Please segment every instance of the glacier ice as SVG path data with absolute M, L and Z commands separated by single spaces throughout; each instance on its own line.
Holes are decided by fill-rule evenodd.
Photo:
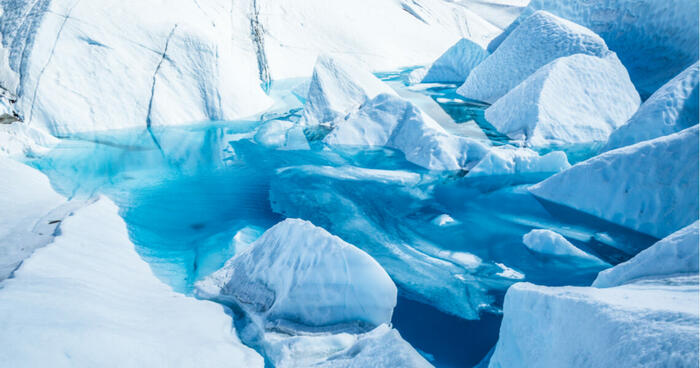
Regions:
M 538 174 L 547 176 L 561 171 L 571 167 L 565 153 L 561 151 L 554 151 L 541 155 L 532 150 L 524 148 L 514 148 L 505 146 L 491 148 L 485 156 L 472 168 L 467 175 L 468 178 L 490 176 L 513 175 L 517 174 L 526 175 Z
M 542 199 L 561 204 L 658 238 L 662 238 L 698 219 L 698 125 L 673 134 L 610 151 L 580 163 L 531 187 L 529 192 Z
M 697 274 L 699 270 L 698 262 L 700 243 L 699 245 L 698 221 L 666 237 L 638 254 L 628 261 L 606 270 L 600 272 L 593 284 L 594 287 L 612 287 L 632 282 L 639 279 L 668 277 L 683 274 Z
M 539 10 L 546 10 L 558 16 L 588 27 L 602 37 L 610 48 L 616 52 L 630 73 L 631 78 L 641 95 L 645 98 L 651 94 L 698 59 L 698 5 L 697 1 L 675 0 L 662 1 L 654 0 L 615 0 L 599 1 L 577 0 L 566 1 L 554 0 L 532 0 L 519 16 L 504 33 L 494 39 L 487 49 L 492 52 L 530 15 Z
M 270 147 L 287 150 L 308 150 L 310 148 L 302 127 L 298 124 L 283 120 L 273 120 L 260 126 L 257 131 L 254 137 L 255 141 L 265 146 Z
M 528 146 L 543 148 L 604 144 L 611 132 L 626 122 L 638 110 L 640 98 L 625 69 L 614 54 L 614 52 L 602 57 L 579 54 L 559 58 L 542 67 L 486 109 L 485 118 L 495 128 L 512 139 L 524 141 Z
M 378 263 L 361 250 L 309 222 L 295 219 L 287 219 L 268 230 L 247 250 L 231 259 L 223 268 L 197 284 L 198 295 L 243 308 L 248 313 L 255 316 L 262 328 L 274 330 L 317 330 L 356 329 L 362 330 L 390 322 L 396 299 L 397 291 L 392 281 Z
M 611 134 L 604 150 L 609 150 L 633 144 L 642 141 L 670 134 L 698 124 L 698 105 L 699 93 L 698 81 L 700 70 L 698 63 L 696 62 L 664 85 L 652 95 L 626 123 Z
M 500 330 L 499 339 L 489 365 L 493 368 L 526 367 L 579 367 L 583 368 L 628 367 L 694 367 L 698 361 L 698 326 L 699 320 L 698 279 L 697 275 L 639 282 L 603 289 L 588 287 L 550 287 L 534 285 L 529 283 L 518 283 L 509 288 L 504 301 L 504 318 Z
M 367 101 L 382 93 L 395 95 L 396 92 L 369 72 L 346 61 L 326 55 L 320 55 L 317 60 L 310 83 L 304 108 L 303 119 L 306 124 L 330 123 L 336 119 L 343 117 Z
M 464 83 L 456 92 L 461 95 L 471 99 L 492 103 L 512 89 L 541 67 L 558 58 L 580 53 L 600 57 L 607 55 L 610 51 L 603 40 L 589 29 L 544 11 L 538 11 L 522 22 L 491 55 L 473 69 Z
M 608 265 L 596 257 L 583 251 L 572 244 L 560 234 L 550 230 L 544 229 L 534 229 L 523 236 L 523 242 L 527 248 L 537 253 L 554 256 L 566 257 L 583 261 L 589 263 L 596 264 L 600 266 Z
M 457 83 L 462 84 L 472 70 L 489 55 L 481 46 L 464 37 L 451 47 L 428 67 L 427 71 L 421 81 L 423 83 Z
M 61 223 L 60 234 L 48 245 L 23 262 L 12 278 L 3 281 L 0 291 L 0 362 L 13 367 L 60 366 L 226 366 L 263 367 L 263 358 L 253 350 L 242 345 L 232 327 L 231 312 L 213 302 L 197 300 L 172 291 L 170 287 L 155 278 L 148 265 L 135 251 L 127 232 L 127 226 L 118 214 L 118 209 L 109 199 L 101 198 L 80 209 Z
M 42 130 L 36 129 L 23 122 L 14 122 L 10 124 L 0 123 L 0 156 L 6 156 L 18 158 L 32 157 L 36 157 L 47 152 L 58 143 L 59 140 Z

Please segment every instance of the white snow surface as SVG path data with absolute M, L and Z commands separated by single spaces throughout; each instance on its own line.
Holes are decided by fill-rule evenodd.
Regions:
M 698 219 L 698 125 L 673 134 L 610 151 L 582 162 L 528 189 L 537 197 L 573 208 L 606 220 L 658 238 L 663 238 Z
M 654 278 L 667 277 L 680 274 L 699 274 L 699 242 L 698 221 L 670 235 L 641 252 L 631 259 L 612 268 L 600 272 L 593 284 L 594 287 L 611 287 L 620 285 L 644 278 Z
M 610 52 L 602 39 L 592 31 L 584 27 L 553 15 L 544 11 L 540 11 L 531 15 L 516 28 L 497 49 L 475 68 L 471 72 L 465 82 L 457 91 L 461 95 L 471 99 L 492 103 L 512 89 L 541 67 L 558 58 L 580 53 L 601 57 L 606 55 Z
M 616 52 L 630 73 L 631 78 L 641 95 L 646 98 L 668 81 L 698 60 L 698 44 L 699 40 L 698 25 L 698 2 L 685 0 L 567 0 L 531 0 L 518 19 L 501 35 L 496 38 L 488 48 L 491 52 L 497 48 L 516 27 L 535 11 L 546 10 L 558 16 L 587 27 L 601 36 L 606 42 L 610 49 Z
M 491 148 L 488 152 L 468 173 L 466 177 L 492 176 L 522 174 L 550 174 L 562 171 L 571 167 L 565 153 L 561 151 L 554 151 L 541 155 L 534 151 L 526 148 L 515 148 L 503 146 Z
M 526 247 L 534 252 L 549 255 L 567 257 L 579 259 L 583 261 L 595 263 L 599 265 L 607 264 L 595 256 L 585 252 L 574 245 L 561 235 L 553 231 L 546 229 L 534 229 L 523 236 L 522 240 Z
M 218 366 L 263 367 L 263 359 L 255 351 L 242 345 L 233 329 L 230 314 L 224 307 L 208 301 L 201 301 L 174 292 L 154 276 L 148 265 L 136 252 L 128 237 L 126 223 L 118 216 L 118 208 L 109 200 L 102 198 L 78 210 L 60 224 L 60 235 L 50 244 L 39 250 L 22 264 L 13 277 L 2 282 L 0 292 L 0 358 L 4 365 L 15 367 L 51 366 L 56 367 L 145 367 L 167 367 Z
M 357 109 L 361 105 L 381 93 L 396 95 L 395 91 L 372 74 L 361 67 L 339 58 L 334 58 L 327 55 L 321 55 L 317 59 L 309 87 L 303 114 L 303 123 L 308 124 L 329 123 L 336 119 L 344 117 L 350 112 Z
M 57 144 L 59 140 L 44 131 L 33 128 L 25 123 L 16 121 L 10 124 L 0 124 L 0 156 L 7 156 L 22 159 L 26 157 L 35 157 L 47 152 L 51 148 Z
M 559 58 L 542 67 L 486 109 L 484 118 L 500 132 L 515 140 L 522 140 L 528 145 L 534 147 L 564 146 L 578 144 L 603 144 L 614 130 L 624 124 L 637 110 L 640 104 L 640 98 L 625 69 L 613 52 L 604 57 L 600 57 L 580 54 Z
M 639 282 L 603 289 L 588 287 L 547 287 L 524 283 L 515 284 L 507 291 L 504 303 L 504 316 L 497 344 L 489 366 L 493 368 L 528 367 L 556 368 L 563 367 L 581 368 L 634 367 L 695 367 L 698 362 L 698 326 L 699 322 L 698 275 Z
M 700 70 L 697 62 L 691 66 L 665 84 L 643 103 L 637 112 L 631 117 L 627 123 L 612 133 L 604 149 L 609 150 L 633 144 L 642 141 L 674 133 L 697 124 L 699 111 L 698 105 L 699 93 L 698 81 Z
M 489 55 L 481 46 L 466 38 L 462 38 L 430 65 L 425 75 L 420 82 L 425 83 L 457 83 L 462 84 L 472 70 Z
M 362 331 L 390 322 L 397 296 L 397 290 L 392 280 L 380 265 L 363 251 L 307 221 L 295 219 L 286 219 L 269 229 L 247 250 L 228 261 L 224 267 L 196 285 L 199 296 L 242 307 L 250 316 L 254 323 L 264 330 L 316 330 L 332 331 L 349 329 Z

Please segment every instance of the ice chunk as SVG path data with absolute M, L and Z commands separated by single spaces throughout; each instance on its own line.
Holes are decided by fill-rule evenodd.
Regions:
M 485 119 L 500 132 L 507 135 L 512 139 L 522 140 L 534 147 L 563 146 L 577 144 L 604 143 L 612 131 L 623 124 L 635 113 L 640 103 L 640 97 L 632 84 L 626 71 L 615 55 L 611 53 L 603 58 L 582 54 L 559 58 L 546 65 L 530 76 L 487 109 L 485 113 Z
M 351 145 L 384 146 L 396 149 L 404 153 L 408 161 L 431 170 L 457 170 L 467 168 L 483 157 L 489 148 L 483 144 L 472 139 L 449 134 L 435 121 L 409 101 L 387 94 L 380 94 L 345 119 L 337 122 L 337 126 L 325 137 L 324 142 L 331 145 Z
M 390 322 L 398 291 L 389 276 L 377 262 L 361 250 L 309 222 L 295 219 L 287 219 L 268 230 L 245 252 L 233 258 L 220 270 L 197 284 L 199 295 L 243 308 L 262 328 L 274 330 L 335 330 L 353 329 L 361 331 Z
M 612 268 L 600 272 L 593 284 L 594 287 L 612 287 L 631 282 L 637 279 L 655 277 L 666 277 L 679 274 L 698 273 L 699 269 L 698 263 L 700 246 L 699 242 L 698 221 L 670 235 L 638 254 L 628 261 L 617 265 Z
M 304 134 L 303 128 L 298 124 L 293 123 L 289 121 L 279 120 L 273 120 L 262 125 L 258 130 L 254 137 L 255 141 L 265 146 L 286 150 L 306 150 L 310 149 L 308 142 Z
M 442 55 L 437 60 L 431 64 L 426 74 L 422 79 L 423 83 L 456 83 L 463 84 L 470 72 L 489 55 L 481 46 L 466 38 L 462 38 Z
M 561 204 L 658 238 L 662 238 L 698 219 L 698 125 L 674 134 L 607 152 L 580 163 L 530 188 L 530 192 L 542 199 Z
M 560 151 L 554 151 L 540 156 L 538 153 L 529 149 L 521 148 L 518 149 L 510 147 L 493 147 L 469 172 L 467 177 L 493 176 L 520 174 L 551 174 L 559 172 L 570 167 L 566 154 Z
M 80 209 L 61 223 L 59 236 L 24 262 L 11 279 L 4 280 L 0 289 L 0 359 L 4 365 L 15 367 L 68 366 L 102 366 L 106 365 L 152 367 L 193 366 L 219 366 L 264 367 L 263 358 L 253 350 L 242 345 L 232 327 L 231 312 L 212 302 L 202 301 L 176 293 L 154 276 L 149 266 L 136 252 L 130 240 L 126 225 L 118 214 L 118 208 L 107 199 L 101 198 L 94 203 Z
M 558 16 L 588 27 L 602 37 L 610 48 L 616 52 L 630 73 L 631 78 L 641 95 L 645 98 L 651 94 L 698 59 L 698 2 L 681 0 L 660 1 L 656 0 L 563 1 L 559 0 L 532 0 L 519 17 L 503 34 L 492 41 L 488 48 L 491 52 L 522 22 L 535 11 L 546 10 Z
M 540 367 L 544 368 L 567 367 L 692 367 L 698 364 L 698 325 L 699 321 L 698 288 L 698 275 L 690 277 L 684 277 L 634 283 L 605 289 L 586 287 L 547 287 L 524 283 L 515 284 L 507 292 L 504 303 L 504 316 L 497 344 L 489 366 L 493 368 L 520 367 Z
M 57 139 L 41 130 L 36 129 L 23 122 L 16 121 L 10 124 L 0 124 L 0 156 L 8 156 L 23 159 L 26 157 L 35 157 L 45 153 L 52 147 L 59 143 Z
M 408 76 L 408 83 L 412 85 L 421 83 L 423 79 L 428 71 L 429 70 L 425 67 L 421 67 L 411 71 Z
M 540 11 L 533 14 L 519 25 L 494 52 L 474 69 L 457 92 L 465 97 L 482 101 L 492 103 L 512 89 L 541 67 L 558 58 L 581 53 L 600 57 L 605 56 L 609 51 L 604 41 L 592 31 L 584 27 L 544 11 Z
M 337 118 L 341 118 L 367 101 L 382 93 L 396 95 L 396 92 L 369 72 L 346 61 L 326 55 L 320 55 L 317 60 L 309 88 L 303 115 L 303 119 L 307 124 L 311 124 L 331 122 Z
M 698 124 L 698 101 L 699 97 L 698 76 L 700 70 L 697 62 L 664 85 L 642 104 L 638 111 L 631 117 L 627 123 L 612 133 L 604 150 L 609 150 L 633 144 L 642 141 L 670 134 Z
M 544 229 L 534 229 L 523 236 L 523 242 L 527 248 L 537 253 L 548 255 L 567 257 L 579 259 L 583 261 L 594 263 L 601 265 L 607 265 L 598 258 L 585 252 L 578 248 L 561 235 L 550 230 Z

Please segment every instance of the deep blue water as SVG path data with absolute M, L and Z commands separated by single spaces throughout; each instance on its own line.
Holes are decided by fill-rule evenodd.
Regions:
M 139 254 L 151 265 L 155 275 L 178 291 L 191 294 L 193 283 L 222 266 L 235 252 L 234 235 L 243 229 L 258 234 L 286 217 L 305 218 L 352 243 L 374 256 L 389 271 L 401 290 L 393 321 L 403 337 L 440 367 L 465 367 L 478 363 L 495 344 L 501 319 L 499 311 L 506 288 L 520 280 L 549 285 L 589 285 L 600 269 L 586 268 L 566 260 L 549 258 L 531 253 L 522 245 L 521 236 L 534 228 L 550 228 L 563 234 L 576 245 L 612 263 L 620 262 L 655 240 L 571 210 L 541 202 L 527 192 L 526 187 L 544 177 L 500 177 L 471 180 L 454 173 L 432 174 L 406 161 L 400 153 L 391 150 L 359 148 L 330 149 L 314 139 L 316 132 L 306 132 L 311 141 L 311 151 L 279 150 L 262 145 L 253 137 L 259 125 L 271 119 L 297 119 L 300 106 L 292 104 L 255 120 L 207 123 L 193 126 L 107 132 L 75 136 L 32 164 L 47 174 L 58 191 L 72 197 L 83 197 L 104 193 L 119 205 Z M 452 120 L 450 128 L 475 120 L 483 138 L 499 145 L 509 143 L 482 122 L 484 105 L 458 99 L 452 86 L 434 86 L 411 92 L 429 98 L 419 102 L 426 105 L 433 101 Z M 420 177 L 418 182 L 391 182 L 366 169 Z M 446 213 L 458 222 L 455 226 L 437 227 L 431 220 Z M 525 276 L 521 279 L 503 277 L 501 264 Z M 450 286 L 465 298 L 451 304 L 450 295 L 441 293 Z M 380 75 L 399 86 L 406 72 Z M 410 255 L 399 259 L 387 248 L 397 246 Z M 417 286 L 410 277 L 433 277 L 429 284 Z M 469 308 L 478 309 L 477 320 L 464 319 Z M 469 266 L 464 256 L 481 259 L 479 266 Z M 284 88 L 275 92 L 273 84 L 273 93 L 291 95 Z M 359 169 L 364 176 L 348 178 Z M 446 266 L 437 267 L 434 262 L 445 262 Z

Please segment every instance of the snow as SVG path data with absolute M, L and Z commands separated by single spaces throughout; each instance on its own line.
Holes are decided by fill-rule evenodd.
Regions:
M 382 93 L 396 95 L 396 92 L 369 72 L 349 62 L 322 54 L 317 60 L 311 80 L 304 108 L 303 119 L 306 124 L 314 124 L 331 122 L 346 115 L 370 99 Z
M 559 172 L 570 167 L 566 154 L 560 151 L 555 151 L 540 155 L 534 151 L 524 148 L 515 148 L 505 146 L 501 147 L 494 147 L 468 172 L 467 177 L 493 176 L 524 174 L 551 174 Z
M 247 312 L 261 328 L 273 330 L 324 330 L 329 331 L 349 329 L 365 330 L 390 321 L 396 301 L 397 290 L 389 276 L 377 262 L 361 250 L 309 222 L 295 219 L 287 219 L 267 230 L 249 249 L 229 260 L 223 268 L 197 284 L 198 295 L 228 304 L 237 305 Z
M 197 366 L 226 366 L 263 367 L 263 359 L 257 353 L 241 344 L 232 326 L 231 312 L 212 302 L 197 300 L 174 292 L 154 276 L 148 264 L 140 258 L 129 239 L 126 225 L 118 214 L 118 208 L 109 200 L 102 198 L 76 211 L 60 224 L 60 233 L 51 244 L 39 250 L 16 271 L 13 278 L 3 281 L 0 290 L 0 333 L 0 361 L 11 367 L 140 366 L 162 367 Z
M 472 70 L 465 82 L 457 91 L 461 95 L 471 99 L 492 103 L 512 89 L 541 67 L 558 58 L 580 53 L 600 57 L 607 55 L 609 51 L 604 41 L 597 35 L 588 29 L 544 11 L 540 11 L 533 14 L 520 24 L 492 54 Z
M 22 122 L 14 122 L 10 124 L 0 124 L 0 157 L 7 156 L 19 158 L 30 157 L 35 157 L 45 153 L 58 143 L 58 139 L 40 130 L 34 128 Z
M 576 259 L 583 261 L 600 265 L 608 265 L 596 257 L 581 250 L 571 243 L 561 235 L 553 231 L 545 229 L 534 229 L 523 236 L 523 242 L 527 248 L 534 252 L 546 255 L 559 256 Z
M 580 163 L 529 188 L 531 193 L 542 199 L 564 205 L 626 227 L 661 239 L 698 219 L 698 125 L 680 132 L 607 152 Z
M 461 39 L 431 64 L 427 71 L 426 75 L 422 78 L 422 83 L 463 83 L 471 71 L 489 55 L 481 46 L 466 38 Z
M 612 133 L 604 150 L 609 150 L 633 144 L 642 141 L 674 133 L 697 124 L 699 111 L 698 106 L 698 75 L 700 71 L 697 61 L 696 62 L 656 91 L 625 124 Z
M 289 121 L 279 120 L 273 120 L 264 124 L 259 128 L 254 137 L 255 141 L 264 146 L 285 150 L 306 150 L 311 149 L 304 134 L 303 128 L 299 125 Z
M 528 145 L 534 147 L 564 146 L 578 144 L 603 144 L 614 129 L 622 125 L 633 115 L 640 105 L 640 98 L 624 67 L 613 53 L 601 58 L 594 56 L 579 54 L 556 59 L 538 70 L 498 100 L 485 111 L 485 119 L 499 131 L 514 140 L 522 140 Z
M 698 275 L 690 277 L 682 277 L 635 283 L 603 289 L 588 287 L 553 287 L 539 286 L 528 283 L 519 283 L 510 287 L 504 301 L 504 316 L 497 344 L 489 366 L 493 368 L 518 367 L 580 367 L 593 368 L 616 367 L 692 367 L 698 364 L 698 325 L 699 321 L 698 288 Z
M 699 270 L 698 262 L 700 243 L 699 245 L 698 221 L 670 235 L 641 252 L 631 259 L 612 268 L 600 272 L 592 286 L 601 288 L 617 286 L 645 278 L 655 278 L 666 277 L 681 274 L 697 274 Z
M 698 1 L 676 0 L 663 1 L 653 0 L 562 1 L 558 0 L 532 0 L 519 17 L 506 31 L 489 45 L 489 50 L 493 51 L 506 37 L 512 31 L 532 13 L 539 10 L 546 10 L 556 15 L 587 27 L 601 36 L 612 50 L 616 52 L 630 73 L 631 78 L 641 95 L 645 98 L 657 90 L 665 83 L 698 60 Z
M 396 149 L 404 153 L 407 160 L 430 170 L 457 170 L 467 168 L 486 153 L 488 147 L 473 139 L 448 134 L 440 125 L 410 102 L 388 94 L 380 94 L 343 120 L 336 123 L 336 127 L 325 137 L 324 142 L 330 145 L 383 146 Z

